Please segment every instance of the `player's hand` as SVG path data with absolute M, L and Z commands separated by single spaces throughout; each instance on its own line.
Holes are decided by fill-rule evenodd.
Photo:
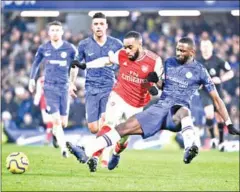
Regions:
M 83 70 L 87 69 L 86 68 L 86 64 L 85 63 L 81 63 L 77 60 L 73 60 L 71 63 L 71 67 L 73 68 L 77 67 Z
M 77 96 L 76 92 L 77 90 L 76 86 L 72 83 L 70 83 L 69 89 L 69 93 L 71 97 L 76 98 Z
M 235 135 L 240 135 L 240 130 L 236 129 L 233 125 L 234 124 L 230 124 L 226 127 L 228 127 L 228 130 L 230 134 Z
M 28 87 L 29 90 L 32 94 L 34 92 L 36 84 L 34 79 L 30 79 Z
M 156 72 L 150 72 L 147 77 L 148 82 L 152 82 L 157 83 L 159 80 L 158 76 Z
M 213 83 L 216 84 L 221 84 L 222 81 L 221 80 L 219 77 L 213 77 L 212 80 Z
M 154 86 L 153 86 L 148 89 L 150 90 L 148 90 L 151 95 L 154 96 L 158 95 L 158 89 Z
M 108 53 L 109 60 L 109 64 L 115 63 L 114 62 L 114 53 L 111 49 Z

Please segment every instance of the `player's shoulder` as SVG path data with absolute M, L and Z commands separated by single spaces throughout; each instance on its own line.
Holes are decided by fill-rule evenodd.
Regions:
M 79 45 L 80 46 L 84 46 L 88 44 L 92 41 L 92 37 L 91 36 L 84 39 L 80 40 Z
M 165 62 L 166 63 L 173 63 L 174 62 L 175 63 L 176 62 L 176 58 L 174 57 L 170 57 L 166 59 Z
M 158 60 L 156 59 L 161 57 L 152 51 L 146 49 L 145 52 L 147 57 L 151 58 L 149 59 Z
M 108 36 L 108 38 L 111 42 L 118 43 L 118 44 L 122 45 L 122 42 L 118 39 L 114 37 L 110 36 Z
M 217 55 L 215 54 L 212 56 L 214 57 L 214 61 L 218 64 L 221 65 L 225 63 L 225 61 Z
M 71 43 L 67 41 L 64 41 L 64 46 L 67 48 L 71 48 L 75 49 L 75 48 L 74 44 Z
M 51 48 L 50 43 L 50 41 L 46 41 L 48 42 L 42 43 L 39 47 L 38 46 L 39 50 L 43 50 Z
M 199 70 L 203 70 L 207 68 L 200 62 L 200 61 L 195 59 L 194 61 L 195 65 L 195 67 L 199 69 Z

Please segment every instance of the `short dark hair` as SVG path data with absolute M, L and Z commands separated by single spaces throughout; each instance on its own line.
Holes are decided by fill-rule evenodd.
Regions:
M 142 37 L 140 33 L 136 31 L 131 31 L 127 33 L 124 37 L 124 39 L 130 38 L 134 38 L 138 40 L 142 40 Z
M 105 14 L 101 13 L 102 12 L 98 12 L 94 14 L 92 18 L 93 19 L 97 18 L 101 18 L 106 19 L 106 18 Z
M 48 28 L 53 25 L 62 26 L 62 23 L 60 21 L 54 20 L 56 21 L 53 21 L 49 23 L 48 24 Z
M 184 37 L 180 39 L 179 42 L 181 43 L 185 43 L 192 47 L 193 48 L 195 48 L 195 43 L 193 39 L 188 37 Z

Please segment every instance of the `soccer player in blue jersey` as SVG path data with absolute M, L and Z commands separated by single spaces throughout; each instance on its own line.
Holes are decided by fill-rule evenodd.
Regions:
M 56 140 L 58 145 L 61 149 L 61 153 L 63 157 L 67 157 L 68 155 L 66 148 L 66 141 L 65 141 L 63 128 L 67 126 L 68 122 L 69 104 L 69 95 L 76 96 L 74 92 L 76 88 L 74 84 L 77 74 L 77 68 L 71 68 L 71 64 L 73 60 L 77 58 L 77 50 L 74 45 L 62 40 L 62 36 L 64 32 L 62 25 L 59 21 L 54 21 L 48 24 L 48 34 L 51 39 L 47 43 L 40 45 L 35 56 L 30 76 L 29 86 L 29 90 L 32 94 L 35 89 L 35 80 L 39 69 L 40 63 L 45 62 L 44 77 L 44 93 L 46 100 L 47 107 L 47 111 L 51 116 L 53 124 L 53 134 Z M 69 78 L 69 69 L 70 71 L 70 81 Z
M 147 109 L 131 117 L 124 123 L 120 124 L 104 135 L 95 139 L 91 144 L 84 146 L 84 148 L 72 145 L 70 142 L 67 142 L 67 146 L 71 153 L 78 158 L 79 163 L 86 163 L 90 158 L 94 152 L 107 146 L 111 146 L 121 139 L 121 137 L 128 135 L 141 135 L 144 139 L 152 136 L 160 130 L 169 127 L 165 125 L 169 113 L 171 114 L 172 120 L 176 125 L 176 129 L 180 127 L 184 142 L 184 148 L 185 146 L 183 162 L 187 164 L 191 162 L 194 157 L 198 154 L 198 147 L 195 143 L 195 135 L 193 127 L 193 124 L 189 108 L 190 102 L 193 95 L 200 85 L 203 85 L 209 93 L 217 109 L 224 120 L 228 128 L 230 134 L 238 135 L 240 134 L 239 130 L 234 127 L 230 119 L 225 106 L 222 100 L 219 96 L 214 84 L 204 66 L 194 59 L 195 47 L 193 40 L 185 36 L 184 38 L 180 39 L 176 47 L 176 57 L 172 57 L 166 60 L 164 68 L 165 77 L 163 91 L 158 102 Z
M 92 26 L 93 35 L 81 41 L 80 42 L 78 47 L 79 59 L 80 63 L 84 62 L 83 69 L 84 69 L 86 63 L 86 76 L 85 87 L 86 109 L 86 118 L 88 123 L 88 127 L 91 133 L 95 134 L 99 131 L 101 127 L 104 120 L 104 115 L 108 98 L 109 95 L 115 81 L 115 72 L 113 67 L 106 66 L 106 63 L 109 62 L 108 57 L 108 52 L 111 51 L 115 52 L 122 48 L 122 44 L 120 40 L 107 35 L 107 30 L 108 26 L 106 17 L 103 13 L 99 12 L 92 17 Z M 102 164 L 105 168 L 107 166 L 107 162 L 109 158 L 109 154 L 106 150 L 102 158 Z M 98 157 L 100 154 L 97 153 L 93 156 Z

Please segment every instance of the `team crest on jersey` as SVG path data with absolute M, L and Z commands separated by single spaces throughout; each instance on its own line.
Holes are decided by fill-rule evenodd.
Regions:
M 141 68 L 144 73 L 147 73 L 149 69 L 147 65 L 142 65 Z
M 61 56 L 62 58 L 66 58 L 67 56 L 67 52 L 61 52 Z
M 186 74 L 186 78 L 190 79 L 193 75 L 192 74 L 191 72 L 187 72 Z

